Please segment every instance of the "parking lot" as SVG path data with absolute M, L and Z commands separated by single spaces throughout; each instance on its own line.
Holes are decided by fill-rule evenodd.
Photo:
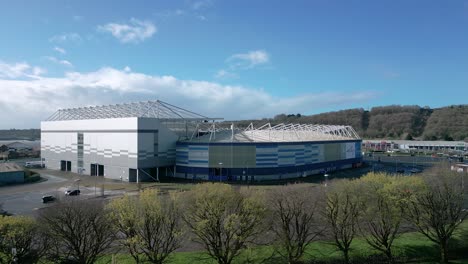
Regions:
M 35 215 L 38 209 L 54 205 L 59 201 L 65 199 L 86 199 L 101 196 L 103 195 L 102 189 L 98 185 L 90 186 L 84 186 L 81 179 L 74 177 L 63 177 L 51 174 L 41 170 L 41 177 L 45 179 L 38 183 L 34 183 L 0 187 L 0 203 L 5 211 L 11 214 L 18 215 Z M 79 189 L 81 193 L 77 196 L 65 196 L 65 190 Z M 56 201 L 45 203 L 42 202 L 42 197 L 46 195 L 51 195 L 55 197 Z M 105 195 L 120 194 L 124 191 L 115 190 L 105 190 Z
M 396 173 L 408 175 L 414 173 L 418 173 L 423 171 L 434 165 L 436 163 L 441 162 L 445 162 L 449 161 L 445 158 L 440 157 L 422 156 L 396 155 L 390 155 L 383 153 L 375 153 L 371 156 L 365 156 L 364 161 L 370 165 L 370 170 L 385 172 L 392 174 Z

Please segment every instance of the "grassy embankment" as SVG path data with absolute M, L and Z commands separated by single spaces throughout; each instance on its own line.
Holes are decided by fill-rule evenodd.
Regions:
M 437 246 L 431 242 L 421 234 L 414 232 L 410 232 L 401 235 L 394 243 L 394 253 L 397 260 L 406 263 L 438 263 L 439 252 Z M 304 263 L 339 263 L 342 259 L 341 252 L 337 251 L 333 245 L 326 241 L 316 241 L 310 246 L 304 259 Z M 451 241 L 450 248 L 451 263 L 468 263 L 468 221 L 465 221 L 460 227 L 457 233 Z M 245 250 L 233 263 L 283 263 L 280 259 L 273 257 L 273 246 L 259 246 Z M 364 238 L 358 238 L 353 241 L 351 255 L 352 260 L 356 263 L 379 263 L 375 260 L 369 261 L 370 258 L 379 254 L 376 250 L 372 249 L 366 242 Z M 202 252 L 175 252 L 168 263 L 174 264 L 197 263 L 216 263 L 211 260 Z M 135 263 L 129 254 L 117 254 L 114 256 L 116 263 L 122 264 Z M 97 263 L 103 264 L 110 263 L 113 256 L 109 255 L 100 259 Z

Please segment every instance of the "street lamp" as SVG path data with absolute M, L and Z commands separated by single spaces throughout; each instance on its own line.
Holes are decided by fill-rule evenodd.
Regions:
M 220 167 L 220 183 L 222 180 L 222 167 L 223 163 L 221 162 L 218 163 Z
M 329 175 L 325 172 L 324 176 L 325 178 L 325 187 L 327 187 L 328 179 Z
M 13 263 L 17 263 L 17 251 L 16 247 L 13 247 L 11 250 L 11 251 L 13 258 Z
M 79 191 L 79 183 L 81 180 L 82 179 L 78 179 L 74 181 L 77 183 L 77 188 Z
M 99 167 L 98 163 L 96 163 L 94 164 L 95 168 L 94 173 L 95 179 L 94 183 L 96 184 L 94 184 L 95 198 L 97 195 L 96 193 L 97 185 L 98 169 L 98 165 Z

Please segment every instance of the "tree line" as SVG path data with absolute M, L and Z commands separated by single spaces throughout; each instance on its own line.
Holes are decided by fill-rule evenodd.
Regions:
M 0 140 L 36 140 L 40 139 L 40 129 L 10 129 L 6 130 L 0 130 Z
M 410 139 L 433 140 L 463 140 L 468 141 L 468 105 L 456 105 L 433 109 L 428 107 L 412 106 L 391 105 L 387 106 L 374 107 L 369 110 L 361 108 L 351 109 L 324 113 L 313 115 L 289 114 L 280 114 L 271 119 L 255 120 L 245 120 L 235 122 L 241 126 L 246 126 L 252 122 L 262 124 L 266 122 L 270 122 L 274 124 L 285 123 L 306 123 L 319 124 L 342 125 L 351 125 L 358 133 L 362 138 L 389 139 Z
M 315 240 L 329 241 L 342 253 L 343 263 L 352 263 L 351 251 L 355 238 L 363 237 L 368 244 L 383 255 L 388 263 L 396 263 L 394 241 L 406 231 L 417 230 L 439 248 L 441 263 L 449 263 L 449 243 L 462 222 L 466 219 L 464 182 L 460 174 L 453 173 L 440 166 L 422 176 L 392 176 L 381 173 L 370 173 L 358 179 L 344 179 L 331 181 L 325 186 L 314 186 L 303 184 L 293 184 L 275 187 L 270 190 L 257 190 L 220 183 L 209 183 L 197 184 L 191 191 L 162 194 L 155 189 L 145 189 L 137 195 L 125 195 L 107 202 L 96 200 L 76 200 L 62 203 L 42 210 L 37 219 L 21 216 L 1 216 L 0 221 L 0 263 L 37 263 L 44 260 L 54 263 L 73 263 L 92 264 L 104 255 L 119 252 L 128 253 L 136 263 L 167 263 L 173 253 L 189 240 L 199 244 L 209 258 L 220 264 L 231 264 L 246 249 L 261 245 L 268 245 L 274 248 L 274 263 L 304 263 L 307 249 Z

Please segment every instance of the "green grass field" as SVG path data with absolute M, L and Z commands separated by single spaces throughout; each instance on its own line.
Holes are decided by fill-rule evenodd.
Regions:
M 401 235 L 394 243 L 394 253 L 397 259 L 406 263 L 438 263 L 438 247 L 431 242 L 421 234 L 414 232 L 410 232 Z M 306 253 L 304 260 L 305 263 L 332 263 L 341 261 L 342 258 L 341 254 L 331 243 L 324 241 L 319 241 L 311 244 Z M 286 263 L 275 255 L 273 246 L 258 246 L 244 250 L 234 263 Z M 450 246 L 451 263 L 468 263 L 468 221 L 465 221 L 460 227 L 458 231 L 452 240 Z M 203 263 L 210 264 L 215 262 L 202 252 L 176 252 L 171 257 L 168 263 L 175 264 L 198 263 Z M 356 263 L 370 256 L 380 254 L 370 247 L 363 238 L 357 238 L 352 242 L 351 257 Z M 116 263 L 122 264 L 135 263 L 129 254 L 117 254 L 114 256 Z M 110 254 L 98 260 L 98 264 L 111 263 L 112 257 Z

